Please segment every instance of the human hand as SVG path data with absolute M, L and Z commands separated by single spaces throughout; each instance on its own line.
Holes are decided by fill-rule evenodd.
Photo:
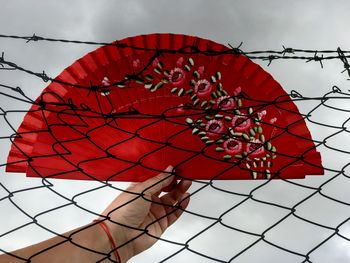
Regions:
M 171 189 L 171 191 L 161 196 L 159 193 L 174 182 L 174 174 L 172 174 L 173 167 L 169 166 L 164 172 L 146 181 L 132 185 L 121 194 L 107 207 L 103 213 L 104 216 L 109 217 L 105 222 L 110 230 L 118 246 L 123 246 L 117 249 L 123 262 L 124 262 L 139 253 L 149 248 L 153 245 L 169 226 L 173 224 L 181 215 L 188 205 L 190 200 L 190 196 L 187 192 L 192 182 L 187 180 L 182 180 Z

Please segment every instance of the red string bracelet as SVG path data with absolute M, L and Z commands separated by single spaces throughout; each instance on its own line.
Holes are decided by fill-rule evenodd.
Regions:
M 107 225 L 104 222 L 104 221 L 97 220 L 93 220 L 93 222 L 98 222 L 99 226 L 100 225 L 107 235 L 109 239 L 111 246 L 111 247 L 118 262 L 118 263 L 122 263 L 121 262 L 120 256 L 116 248 L 116 245 Z

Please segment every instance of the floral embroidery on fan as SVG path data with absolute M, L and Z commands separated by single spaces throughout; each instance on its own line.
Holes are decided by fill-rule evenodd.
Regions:
M 183 57 L 181 57 L 177 60 L 176 64 L 179 68 L 180 67 L 182 66 L 184 61 Z
M 177 108 L 177 112 L 180 113 L 184 113 L 185 112 L 184 105 L 185 104 L 179 104 Z
M 157 67 L 157 66 L 159 62 L 158 58 L 155 58 L 152 62 L 152 64 L 153 68 Z
M 204 68 L 205 70 L 204 66 L 200 66 L 200 68 L 199 66 L 197 72 L 202 75 L 203 73 L 204 75 Z
M 226 134 L 226 129 L 222 121 L 218 120 L 210 120 L 206 125 L 205 130 L 207 131 L 207 135 L 211 137 L 219 136 L 224 134 L 225 132 Z
M 247 116 L 234 116 L 232 120 L 232 126 L 235 131 L 245 131 L 249 129 L 251 127 L 252 123 L 251 119 Z
M 217 107 L 222 110 L 227 110 L 234 109 L 235 107 L 235 102 L 233 98 L 229 96 L 221 96 L 223 97 L 219 97 L 216 102 Z
M 135 59 L 134 61 L 133 59 L 132 65 L 134 69 L 139 69 L 141 65 L 141 61 L 139 59 Z
M 110 93 L 110 89 L 108 88 L 111 84 L 109 79 L 107 78 L 109 77 L 104 77 L 102 81 L 101 80 L 101 84 L 105 87 L 107 87 L 107 89 L 104 89 L 100 91 L 100 94 L 103 96 L 108 96 Z
M 212 89 L 212 86 L 209 81 L 205 79 L 202 79 L 196 82 L 194 89 L 195 89 L 195 93 L 199 96 L 206 96 L 210 94 Z
M 228 139 L 223 143 L 223 147 L 226 153 L 231 154 L 236 154 L 241 153 L 242 149 L 242 142 L 241 142 L 238 140 L 231 138 L 229 139 Z
M 246 149 L 247 153 L 249 153 L 253 156 L 261 154 L 265 152 L 262 142 L 258 139 L 253 139 L 247 144 L 247 148 Z
M 238 96 L 241 92 L 242 91 L 240 86 L 238 87 L 233 91 L 233 95 L 236 96 Z
M 257 113 L 259 118 L 260 118 L 260 120 L 264 118 L 265 117 L 267 113 L 266 110 L 264 110 L 262 111 Z
M 110 79 L 109 81 L 108 77 L 104 77 L 102 81 L 101 80 L 102 85 L 107 86 L 111 85 L 110 84 Z
M 245 99 L 250 97 L 242 91 L 242 87 L 238 86 L 233 89 L 232 94 L 228 93 L 223 86 L 221 72 L 217 71 L 212 74 L 202 65 L 195 65 L 195 61 L 191 57 L 187 59 L 181 56 L 176 61 L 173 65 L 167 65 L 157 58 L 153 60 L 151 68 L 145 72 L 139 81 L 135 81 L 151 91 L 155 92 L 160 89 L 167 89 L 175 96 L 184 97 L 184 103 L 179 104 L 176 108 L 177 113 L 186 115 L 186 110 L 191 109 L 201 109 L 206 116 L 195 119 L 187 117 L 185 122 L 192 130 L 193 136 L 197 136 L 203 142 L 204 146 L 216 156 L 220 156 L 225 161 L 229 161 L 235 163 L 241 163 L 250 170 L 253 178 L 270 178 L 271 174 L 270 170 L 272 166 L 273 160 L 277 157 L 276 152 L 276 147 L 272 145 L 270 141 L 266 140 L 262 127 L 263 119 L 267 118 L 268 114 L 267 110 L 254 111 L 253 107 L 244 107 Z M 275 123 L 278 119 L 269 117 L 270 123 Z
M 271 121 L 268 121 L 272 124 L 274 124 L 277 120 L 277 118 L 275 117 L 269 120 Z
M 168 79 L 169 77 L 169 82 L 172 83 L 173 86 L 179 86 L 183 84 L 185 82 L 186 76 L 185 71 L 180 68 L 177 67 L 171 70 Z

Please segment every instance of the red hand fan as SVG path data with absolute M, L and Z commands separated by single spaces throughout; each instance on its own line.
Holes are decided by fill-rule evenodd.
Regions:
M 283 89 L 269 74 L 242 54 L 234 54 L 226 47 L 208 40 L 190 36 L 170 34 L 153 34 L 132 37 L 102 47 L 86 55 L 64 70 L 41 94 L 24 118 L 10 150 L 6 172 L 23 172 L 30 176 L 55 178 L 130 181 L 142 181 L 155 175 L 170 163 L 185 177 L 192 179 L 246 179 L 303 178 L 307 175 L 324 174 L 321 160 L 305 122 L 294 103 Z

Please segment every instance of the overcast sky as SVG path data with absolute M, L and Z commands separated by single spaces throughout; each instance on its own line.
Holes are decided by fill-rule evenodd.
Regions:
M 246 51 L 259 50 L 281 50 L 282 46 L 305 49 L 337 49 L 350 50 L 350 37 L 348 33 L 350 2 L 346 0 L 327 1 L 323 0 L 300 1 L 275 0 L 271 1 L 185 0 L 127 0 L 123 1 L 101 0 L 56 0 L 0 0 L 1 11 L 0 22 L 0 34 L 29 36 L 35 34 L 46 37 L 103 42 L 108 42 L 139 34 L 158 32 L 169 32 L 193 35 L 236 46 L 243 42 L 242 49 Z M 294 89 L 306 96 L 321 97 L 335 85 L 345 91 L 349 90 L 349 83 L 341 72 L 343 67 L 339 60 L 325 61 L 323 70 L 318 63 L 306 63 L 300 60 L 274 61 L 269 68 L 266 62 L 256 61 L 274 77 L 288 92 Z M 97 46 L 46 42 L 26 42 L 22 40 L 0 38 L 0 52 L 4 52 L 5 59 L 36 72 L 44 71 L 53 78 L 66 67 L 89 51 L 94 50 Z M 340 204 L 317 194 L 298 207 L 296 214 L 315 222 L 334 228 L 350 217 L 349 178 L 340 176 L 323 186 L 323 193 L 345 203 Z M 291 250 L 305 254 L 330 235 L 332 231 L 312 225 L 291 216 L 267 234 L 268 240 Z M 255 239 L 251 237 L 217 224 L 189 243 L 191 249 L 226 262 Z M 241 229 L 260 233 L 285 215 L 287 211 L 250 200 L 224 216 L 223 222 Z M 224 193 L 208 187 L 193 196 L 188 210 L 216 218 L 242 200 L 241 196 Z M 291 207 L 316 191 L 283 182 L 272 182 L 253 194 L 258 199 Z M 32 216 L 51 208 L 63 205 L 66 201 L 45 188 L 40 188 L 15 194 L 12 200 Z M 95 217 L 71 205 L 39 217 L 40 223 L 59 233 L 89 222 Z M 241 263 L 268 262 L 302 262 L 303 258 L 275 248 L 262 241 L 233 261 Z M 350 261 L 350 242 L 336 235 L 310 255 L 311 262 L 335 262 L 344 263 Z M 184 243 L 197 233 L 210 225 L 213 221 L 184 213 L 182 218 L 165 233 L 164 239 Z M 0 249 L 11 250 L 51 237 L 50 233 L 32 224 L 10 234 L 0 237 Z M 0 84 L 21 87 L 28 96 L 35 99 L 47 84 L 37 78 L 21 72 L 0 71 Z M 6 199 L 0 201 L 0 234 L 26 223 L 28 219 Z M 100 213 L 118 193 L 110 189 L 103 189 L 82 196 L 77 199 L 80 205 Z M 134 258 L 130 262 L 158 262 L 178 251 L 182 247 L 159 241 L 153 248 Z M 13 191 L 42 185 L 42 181 L 17 174 L 6 174 L 1 166 L 0 181 L 8 190 Z M 312 114 L 312 120 L 340 127 L 349 119 L 349 113 L 322 107 Z M 53 180 L 53 189 L 69 198 L 80 192 L 99 186 L 93 182 Z M 340 170 L 350 161 L 349 154 L 341 153 L 320 146 L 324 167 Z M 263 182 L 217 181 L 217 186 L 229 191 L 246 194 Z M 330 146 L 350 152 L 350 132 L 344 132 L 328 140 Z M 215 262 L 185 250 L 166 262 Z M 315 140 L 321 141 L 328 135 L 335 133 L 337 129 L 328 128 L 307 122 Z M 0 95 L 0 107 L 5 110 L 28 109 L 30 105 Z M 296 182 L 316 188 L 337 173 L 328 172 L 322 177 L 314 177 Z M 10 144 L 8 139 L 0 139 L 0 164 L 5 163 Z M 12 133 L 4 119 L 0 117 L 0 137 L 8 136 Z M 302 113 L 306 113 L 318 103 L 307 101 L 298 104 Z M 20 124 L 23 114 L 9 114 L 10 123 L 16 127 Z M 328 103 L 350 110 L 349 100 L 336 100 Z M 350 239 L 350 223 L 345 223 L 341 228 L 341 234 Z M 0 199 L 8 194 L 0 187 Z M 199 188 L 201 184 L 193 184 L 191 192 Z M 8 90 L 0 88 L 0 93 L 13 94 Z M 125 183 L 114 183 L 125 188 Z

